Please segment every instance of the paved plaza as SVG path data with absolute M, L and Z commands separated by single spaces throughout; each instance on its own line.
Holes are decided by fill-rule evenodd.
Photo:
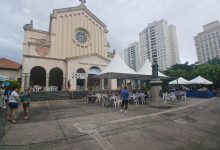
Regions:
M 0 150 L 39 150 L 67 150 L 71 149 L 76 150 L 220 150 L 220 98 L 213 98 L 211 99 L 189 99 L 186 101 L 177 102 L 170 104 L 174 107 L 167 109 L 160 109 L 148 107 L 147 105 L 141 106 L 129 105 L 129 110 L 127 114 L 121 112 L 117 109 L 102 107 L 101 105 L 89 104 L 80 100 L 64 100 L 56 101 L 32 102 L 31 107 L 31 116 L 27 121 L 22 118 L 21 110 L 19 110 L 18 123 L 14 124 L 7 122 L 5 128 L 5 134 L 0 137 Z

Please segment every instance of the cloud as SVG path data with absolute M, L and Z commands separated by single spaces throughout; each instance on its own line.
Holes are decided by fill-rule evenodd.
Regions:
M 125 48 L 131 43 L 139 40 L 139 34 L 148 24 L 156 20 L 166 19 L 169 24 L 173 24 L 176 27 L 179 45 L 180 55 L 182 63 L 187 62 L 193 63 L 197 61 L 193 37 L 200 32 L 202 32 L 202 26 L 216 20 L 220 20 L 220 1 L 218 0 L 140 0 L 130 0 L 129 2 L 126 0 L 87 0 L 86 6 L 99 18 L 107 25 L 109 31 L 108 40 L 111 44 L 111 48 L 123 52 L 124 47 Z M 23 36 L 24 36 L 23 25 L 27 23 L 33 18 L 35 28 L 47 31 L 49 24 L 49 17 L 53 10 L 58 8 L 73 7 L 79 5 L 78 0 L 40 0 L 36 1 L 24 0 L 7 0 L 3 1 L 0 1 L 0 18 L 1 22 L 0 27 L 0 57 L 14 56 L 15 60 L 21 61 Z

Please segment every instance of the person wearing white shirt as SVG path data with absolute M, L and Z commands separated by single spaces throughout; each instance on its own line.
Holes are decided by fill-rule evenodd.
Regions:
M 11 91 L 10 95 L 9 96 L 9 106 L 10 108 L 9 119 L 12 123 L 16 123 L 15 117 L 16 119 L 16 114 L 19 103 L 19 97 L 18 90 L 17 88 L 13 88 Z

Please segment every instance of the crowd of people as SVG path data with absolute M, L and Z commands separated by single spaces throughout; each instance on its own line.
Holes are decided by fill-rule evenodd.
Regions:
M 87 97 L 88 103 L 101 103 L 99 102 L 103 103 L 103 106 L 109 107 L 113 107 L 113 104 L 116 97 L 120 103 L 119 107 L 121 112 L 124 111 L 126 114 L 127 112 L 129 102 L 131 104 L 135 104 L 136 101 L 139 105 L 139 103 L 143 103 L 143 100 L 145 105 L 148 98 L 149 99 L 150 95 L 149 97 L 148 91 L 140 90 L 131 90 L 126 87 L 124 87 L 124 88 L 118 91 L 110 91 L 101 93 L 99 92 L 93 92 L 89 93 L 86 97 Z
M 33 91 L 37 92 L 40 91 L 45 91 L 45 87 L 41 86 L 38 84 L 39 85 L 34 85 L 33 87 Z
M 16 123 L 16 115 L 19 105 L 22 105 L 23 107 L 24 119 L 28 119 L 29 115 L 30 99 L 31 89 L 25 89 L 24 92 L 20 92 L 19 94 L 19 91 L 17 87 L 5 88 L 1 87 L 0 90 L 0 109 L 7 109 L 8 114 L 7 117 L 8 121 L 13 122 L 11 123 Z

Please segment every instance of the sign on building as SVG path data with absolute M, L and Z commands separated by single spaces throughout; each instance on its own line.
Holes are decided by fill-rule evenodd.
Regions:
M 72 78 L 77 79 L 87 79 L 88 78 L 88 74 L 84 73 L 73 73 L 72 76 Z

